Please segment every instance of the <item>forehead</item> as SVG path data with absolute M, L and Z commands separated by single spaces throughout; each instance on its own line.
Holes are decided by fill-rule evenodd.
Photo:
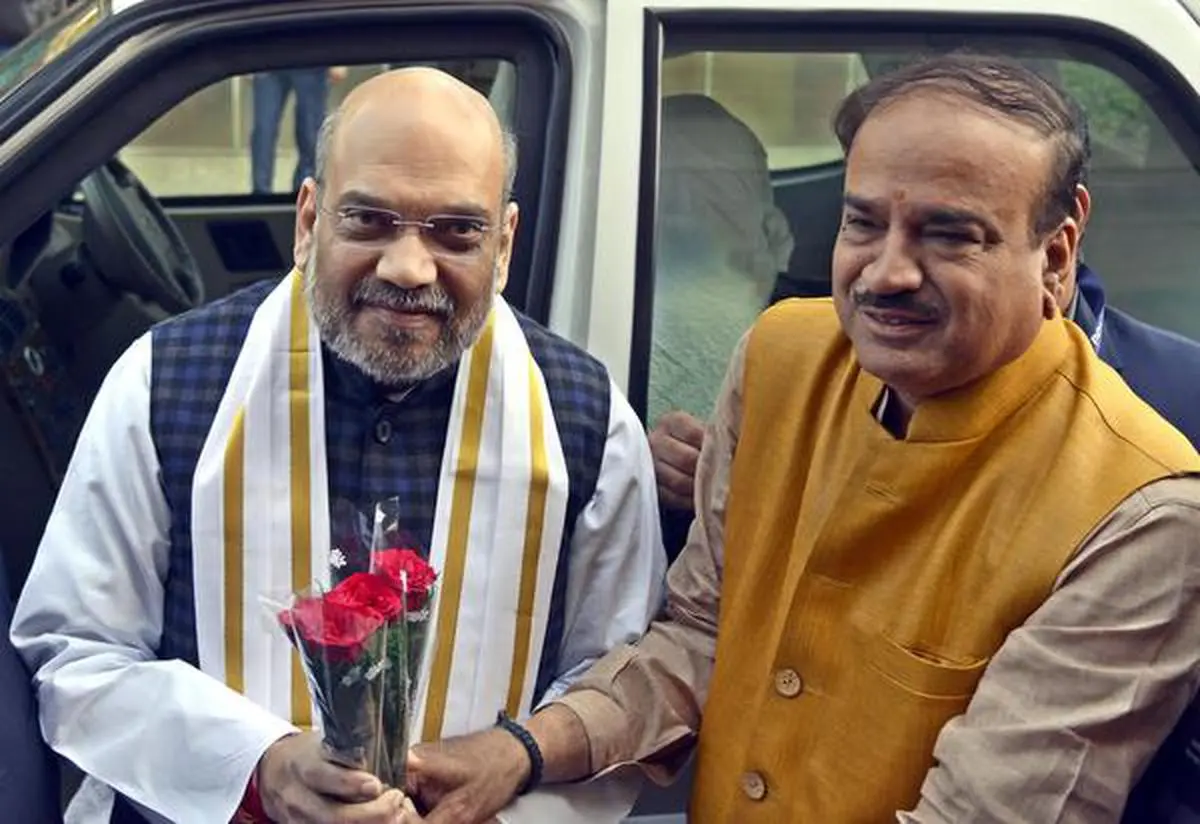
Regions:
M 446 204 L 474 204 L 487 209 L 497 208 L 503 186 L 503 153 L 498 137 L 491 129 L 450 112 L 406 112 L 398 108 L 373 106 L 357 111 L 340 124 L 331 147 L 326 174 L 328 187 L 335 197 L 346 191 L 364 192 L 383 202 L 403 207 L 437 208 Z
M 1024 220 L 1043 197 L 1052 157 L 1052 143 L 1028 126 L 959 97 L 935 93 L 916 93 L 886 104 L 867 118 L 856 136 L 847 159 L 846 190 L 861 197 L 885 201 L 894 205 L 918 207 L 934 205 L 968 209 L 1004 220 Z

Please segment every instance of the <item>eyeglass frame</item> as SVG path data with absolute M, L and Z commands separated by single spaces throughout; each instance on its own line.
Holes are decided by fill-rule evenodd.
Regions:
M 425 245 L 431 256 L 458 261 L 470 261 L 482 253 L 485 239 L 502 226 L 477 215 L 457 213 L 435 213 L 420 219 L 407 218 L 402 214 L 390 208 L 368 204 L 348 204 L 333 208 L 318 206 L 316 211 L 339 220 L 344 220 L 348 211 L 355 210 L 387 218 L 391 231 L 376 239 L 364 239 L 347 236 L 344 230 L 335 222 L 334 228 L 341 240 L 360 246 L 377 247 L 385 245 L 409 227 L 416 228 L 423 242 L 433 240 Z M 468 249 L 460 251 L 448 248 L 440 244 L 427 233 L 436 228 L 435 220 L 456 220 L 476 224 L 481 235 L 477 244 Z

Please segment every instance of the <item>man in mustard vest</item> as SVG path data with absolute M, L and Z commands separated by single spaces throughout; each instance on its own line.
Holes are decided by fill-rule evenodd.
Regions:
M 1076 264 L 1080 229 L 1072 215 L 1089 153 L 1078 110 L 1050 84 L 1015 62 L 960 54 L 936 58 L 876 79 L 846 100 L 835 122 L 848 159 L 843 216 L 833 258 L 833 300 L 787 300 L 768 311 L 740 343 L 705 438 L 697 476 L 697 520 L 669 578 L 669 604 L 639 644 L 616 649 L 527 725 L 539 748 L 529 767 L 504 781 L 502 766 L 528 758 L 523 748 L 494 732 L 415 753 L 413 791 L 434 808 L 427 821 L 479 820 L 503 805 L 529 774 L 547 781 L 573 781 L 622 763 L 638 763 L 652 778 L 669 779 L 698 739 L 698 759 L 690 821 L 797 824 L 1116 822 L 1133 783 L 1197 689 L 1200 661 L 1200 459 L 1187 440 L 1138 399 L 1058 308 L 1059 292 Z

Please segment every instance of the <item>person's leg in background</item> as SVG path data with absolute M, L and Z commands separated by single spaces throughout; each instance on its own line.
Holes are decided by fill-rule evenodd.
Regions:
M 293 179 L 293 191 L 298 191 L 305 178 L 314 175 L 317 137 L 326 113 L 329 79 L 329 70 L 325 68 L 313 68 L 289 72 L 296 95 L 295 122 L 295 140 L 298 157 Z
M 281 117 L 291 83 L 287 72 L 260 72 L 253 76 L 253 123 L 251 137 L 251 178 L 252 192 L 256 194 L 270 193 L 273 189 L 276 147 Z

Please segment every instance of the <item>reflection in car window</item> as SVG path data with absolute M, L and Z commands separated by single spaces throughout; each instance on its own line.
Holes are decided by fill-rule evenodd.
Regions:
M 661 142 L 654 310 L 647 411 L 651 421 L 672 408 L 707 417 L 729 356 L 737 340 L 768 301 L 760 272 L 718 226 L 736 216 L 741 238 L 769 244 L 767 224 L 746 225 L 746 215 L 781 215 L 794 252 L 769 276 L 783 275 L 789 293 L 812 296 L 829 294 L 830 258 L 840 212 L 843 157 L 832 131 L 831 117 L 843 97 L 869 77 L 929 51 L 927 42 L 899 43 L 885 50 L 781 53 L 712 50 L 673 54 L 668 31 L 668 58 L 662 63 L 663 135 Z M 964 38 L 960 45 L 1017 56 L 1062 85 L 1088 112 L 1094 153 L 1090 183 L 1094 207 L 1083 246 L 1088 263 L 1103 279 L 1110 303 L 1145 321 L 1200 339 L 1200 281 L 1194 277 L 1195 261 L 1200 259 L 1200 173 L 1148 102 L 1168 95 L 1113 54 L 1082 52 L 1080 44 L 1034 36 L 976 44 Z M 764 192 L 726 182 L 715 187 L 712 201 L 694 192 L 681 198 L 671 182 L 684 166 L 692 187 L 727 174 L 730 167 L 753 162 L 747 141 L 736 141 L 704 157 L 686 144 L 671 140 L 670 100 L 680 94 L 703 95 L 750 130 L 764 150 L 772 185 Z
M 110 13 L 105 3 L 99 0 L 95 2 L 85 2 L 73 7 L 0 55 L 0 97 L 6 95 L 19 84 L 56 58 Z

